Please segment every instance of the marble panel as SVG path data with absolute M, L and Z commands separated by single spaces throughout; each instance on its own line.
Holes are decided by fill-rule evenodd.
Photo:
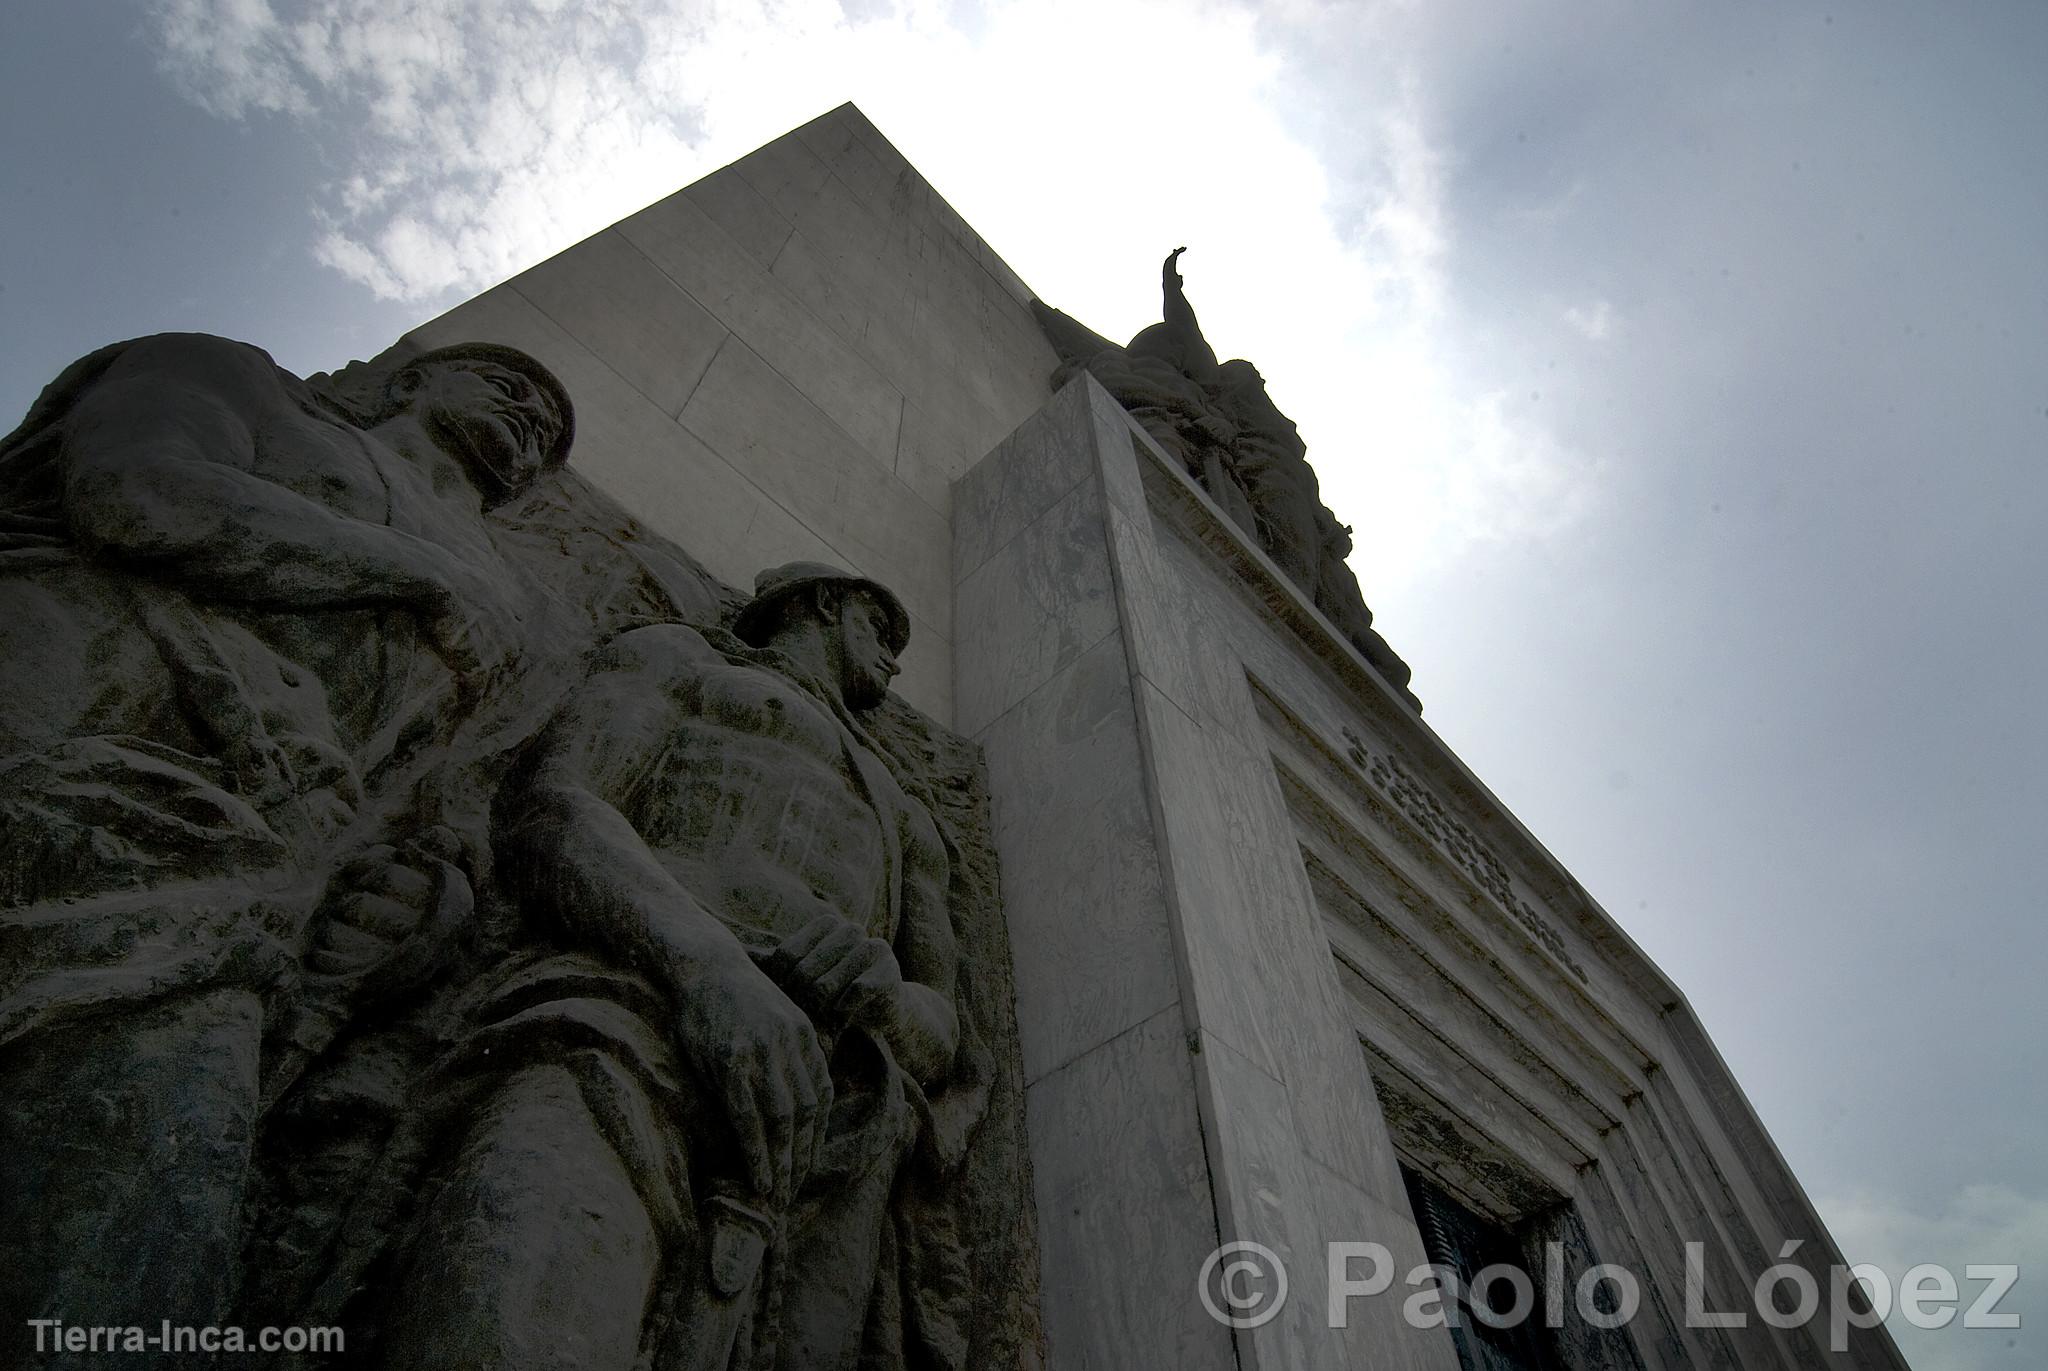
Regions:
M 870 459 L 841 429 L 737 337 L 723 349 L 681 416 L 681 423 L 834 546 L 849 565 L 891 586 L 914 614 L 941 625 L 950 621 L 949 537 L 944 519 L 887 471 L 894 454 L 880 462 Z
M 808 231 L 817 242 L 830 246 L 832 253 L 878 260 L 889 256 L 900 265 L 907 261 L 909 246 L 922 232 L 910 217 L 908 204 L 877 203 L 861 194 L 828 164 L 826 173 L 809 198 L 792 216 L 799 231 Z
M 1099 494 L 1091 482 L 1076 487 L 959 583 L 955 593 L 956 703 L 961 730 L 973 735 L 1053 677 L 1118 628 Z
M 1138 690 L 1160 805 L 1189 995 L 1199 1022 L 1285 1084 L 1303 1149 L 1385 1200 L 1399 1193 L 1390 1149 L 1338 995 L 1327 947 L 1267 758 L 1198 723 L 1145 682 Z
M 1285 999 L 1291 1011 L 1277 1020 L 1285 1029 L 1274 1037 L 1303 1149 L 1386 1203 L 1404 1196 L 1383 1118 L 1363 1065 L 1323 919 L 1316 906 L 1292 822 L 1279 789 L 1270 754 L 1256 745 L 1237 755 L 1247 779 L 1233 795 L 1233 822 L 1246 839 L 1235 851 L 1256 911 L 1256 936 L 1272 952 L 1276 977 L 1266 988 Z
M 871 242 L 862 242 L 851 228 L 865 218 L 854 208 L 824 216 L 801 219 L 774 265 L 774 277 L 880 371 L 898 389 L 903 389 L 903 368 L 881 365 L 879 339 L 908 337 L 918 304 L 918 282 L 906 247 L 874 231 Z M 820 204 L 828 193 L 819 193 Z
M 1192 717 L 1233 737 L 1253 738 L 1256 720 L 1241 663 L 1217 630 L 1215 615 L 1197 596 L 1161 541 L 1175 537 L 1170 529 L 1157 530 L 1148 515 L 1111 510 L 1109 518 L 1119 597 L 1131 643 L 1134 669 Z
M 1002 407 L 1016 413 L 1015 406 L 1004 404 L 992 379 L 987 342 L 978 311 L 962 307 L 963 302 L 945 292 L 920 296 L 908 336 L 904 341 L 902 359 L 892 365 L 913 370 L 923 383 L 909 382 L 909 391 L 928 403 L 935 403 L 934 391 L 941 388 L 962 390 L 973 403 L 990 410 Z
M 978 568 L 1044 512 L 1096 471 L 1096 456 L 1092 430 L 1085 425 L 1089 392 L 1078 384 L 1066 388 L 957 480 L 953 492 L 953 528 L 956 576 L 963 577 Z
M 1325 1259 L 1315 1215 L 1322 1212 L 1347 1227 L 1334 1209 L 1342 1194 L 1320 1194 L 1294 1132 L 1285 1086 L 1212 1034 L 1203 1032 L 1196 1066 L 1209 1155 L 1221 1219 L 1218 1232 L 1223 1241 L 1255 1241 L 1270 1250 L 1288 1274 L 1289 1297 L 1274 1318 L 1256 1328 L 1237 1330 L 1240 1366 L 1250 1371 L 1309 1371 L 1335 1364 L 1335 1332 L 1327 1327 L 1322 1288 Z
M 1194 1293 L 1194 1276 L 1217 1241 L 1217 1227 L 1185 1033 L 1177 1010 L 1169 1009 L 1042 1079 L 1027 1089 L 1026 1112 L 1040 1225 L 1043 1316 L 1051 1367 L 1058 1371 L 1120 1371 L 1156 1367 L 1187 1371 L 1238 1371 L 1228 1331 L 1209 1317 Z
M 846 127 L 858 138 L 876 158 L 894 172 L 910 166 L 907 160 L 855 104 L 848 102 L 832 112 L 840 115 Z
M 1059 359 L 1029 311 L 1006 293 L 991 289 L 981 294 L 983 338 L 998 412 L 1021 416 L 1036 408 L 1050 394 L 1050 379 Z
M 795 129 L 793 134 L 828 167 L 855 139 L 853 106 L 851 102 L 845 102 Z
M 718 170 L 690 185 L 683 193 L 764 269 L 770 268 L 795 227 L 793 221 L 769 201 L 747 178 L 736 164 Z
M 1286 997 L 1300 969 L 1286 938 L 1275 938 L 1270 889 L 1257 847 L 1267 837 L 1248 826 L 1242 799 L 1245 788 L 1258 782 L 1255 758 L 1203 727 L 1148 682 L 1139 681 L 1136 692 L 1160 819 L 1165 863 L 1196 1020 L 1276 1078 L 1285 1078 L 1287 1018 L 1271 1012 L 1275 997 Z
M 894 471 L 896 477 L 944 516 L 951 517 L 954 482 L 959 476 L 978 462 L 1002 437 L 1004 429 L 993 416 L 957 395 L 951 404 L 934 411 L 906 399 L 903 412 Z
M 916 300 L 912 272 L 907 262 L 864 255 L 839 258 L 819 246 L 808 228 L 796 229 L 773 269 L 777 281 L 806 306 L 896 391 L 917 398 L 960 385 L 949 372 L 949 360 L 920 348 L 915 333 Z
M 1080 391 L 1094 428 L 1104 483 L 1112 506 L 1149 525 L 1151 515 L 1143 483 L 1136 443 L 1144 436 L 1121 406 L 1091 374 L 1078 373 L 1061 388 Z
M 653 530 L 675 540 L 717 576 L 744 588 L 763 567 L 794 559 L 834 560 L 835 551 L 723 458 L 661 411 L 613 370 L 516 292 L 497 290 L 478 296 L 408 334 L 406 339 L 424 349 L 479 338 L 508 343 L 528 351 L 556 372 L 578 405 L 578 431 L 569 464 Z
M 826 165 L 800 138 L 785 136 L 765 145 L 730 166 L 781 215 L 792 222 L 817 193 L 829 175 Z
M 1299 1132 L 1308 1154 L 1386 1204 L 1404 1198 L 1391 1139 L 1354 1030 L 1340 1003 L 1333 970 L 1320 977 L 1304 977 L 1301 988 L 1301 1035 L 1285 1064 L 1286 1078 Z
M 928 296 L 944 295 L 962 301 L 976 301 L 994 287 L 967 244 L 942 221 L 932 220 L 923 225 L 921 276 Z
M 1408 1275 L 1429 1260 L 1405 1192 L 1393 1203 L 1385 1203 L 1352 1185 L 1348 1179 L 1317 1166 L 1326 1193 L 1343 1197 L 1339 1211 L 1356 1226 L 1343 1232 L 1326 1220 L 1321 1227 L 1325 1258 L 1320 1274 L 1320 1293 L 1327 1313 L 1336 1307 L 1328 1298 L 1327 1244 L 1334 1242 L 1377 1242 L 1391 1253 L 1394 1280 L 1389 1290 L 1374 1296 L 1356 1295 L 1341 1302 L 1344 1327 L 1335 1330 L 1341 1355 L 1328 1365 L 1391 1371 L 1459 1371 L 1457 1353 L 1447 1330 L 1411 1327 L 1402 1313 L 1402 1304 L 1419 1288 L 1406 1283 Z M 1362 1257 L 1348 1271 L 1361 1280 L 1370 1273 Z
M 621 222 L 615 229 L 647 256 L 885 468 L 893 462 L 902 402 L 900 392 L 781 282 L 767 272 L 687 195 L 675 195 Z
M 669 416 L 679 413 L 729 333 L 725 327 L 619 233 L 606 230 L 525 272 L 507 283 L 598 356 Z
M 1122 643 L 1111 634 L 980 732 L 992 794 L 1004 797 L 994 810 L 995 837 L 1005 876 L 1005 916 L 1010 935 L 1026 1081 L 1033 1081 L 1176 1003 L 1178 980 Z
M 887 165 L 854 130 L 855 119 L 844 105 L 797 130 L 798 138 L 875 213 L 886 216 L 894 209 L 893 201 L 899 198 L 899 185 L 910 175 L 907 163 L 898 168 Z
M 978 261 L 1003 292 L 1021 304 L 1027 305 L 1036 295 L 1004 260 L 983 240 L 970 229 L 970 245 Z

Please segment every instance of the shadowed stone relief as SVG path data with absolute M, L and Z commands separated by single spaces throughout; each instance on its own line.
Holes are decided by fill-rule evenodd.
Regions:
M 64 371 L 0 448 L 0 1249 L 0 1339 L 24 1340 L 28 1322 L 341 1327 L 346 1350 L 293 1365 L 724 1368 L 1015 1366 L 1036 1347 L 1035 1272 L 1007 952 L 978 751 L 886 693 L 909 623 L 888 589 L 823 566 L 767 571 L 752 598 L 726 587 L 568 470 L 574 404 L 550 370 L 518 350 L 484 343 L 385 356 L 302 381 L 250 346 L 204 335 L 161 335 L 104 348 Z
M 1176 248 L 1162 265 L 1163 318 L 1118 347 L 1057 309 L 1033 299 L 1032 310 L 1061 360 L 1051 379 L 1055 390 L 1080 369 L 1092 373 L 1166 452 L 1178 458 L 1229 518 L 1249 534 L 1340 633 L 1418 711 L 1421 704 L 1408 689 L 1411 670 L 1371 626 L 1372 618 L 1346 559 L 1352 550 L 1351 532 L 1324 504 L 1295 424 L 1271 402 L 1263 377 L 1249 361 L 1220 361 L 1201 331 L 1176 264 L 1185 248 Z

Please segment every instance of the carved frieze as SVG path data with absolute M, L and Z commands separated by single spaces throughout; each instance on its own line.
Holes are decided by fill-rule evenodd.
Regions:
M 1453 815 L 1433 792 L 1391 755 L 1371 750 L 1354 730 L 1346 726 L 1342 731 L 1347 745 L 1345 755 L 1364 777 L 1446 856 L 1477 883 L 1505 913 L 1583 983 L 1587 973 L 1572 956 L 1564 936 L 1516 892 L 1507 868 L 1467 825 Z

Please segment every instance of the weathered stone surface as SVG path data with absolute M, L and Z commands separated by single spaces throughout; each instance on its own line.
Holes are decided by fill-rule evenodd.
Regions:
M 1355 1041 L 1342 1018 L 1330 959 L 1240 662 L 1210 609 L 1189 597 L 1160 547 L 1127 417 L 1092 378 L 1080 375 L 956 486 L 954 558 L 960 715 L 986 749 L 1001 797 L 996 838 L 1016 895 L 1010 918 L 1027 1061 L 1045 1264 L 1045 1325 L 1055 1365 L 1356 1365 L 1364 1347 L 1405 1346 L 1403 1365 L 1434 1366 L 1426 1334 L 1401 1327 L 1395 1305 L 1362 1307 L 1352 1332 L 1328 1329 L 1311 1294 L 1256 1330 L 1209 1326 L 1189 1288 L 1216 1241 L 1255 1240 L 1281 1251 L 1305 1293 L 1314 1286 L 1325 1241 L 1357 1238 L 1367 1217 L 1355 1204 L 1393 1160 Z M 1181 1196 L 1194 1216 L 1101 1201 L 1102 1193 L 1159 1194 L 1160 1133 L 1193 1112 L 1208 1186 Z M 1141 1083 L 1116 1078 L 1120 1063 L 1144 1051 L 1157 1075 Z M 1115 1084 L 1083 1101 L 1072 1083 L 1107 1075 Z M 1169 1024 L 1182 1034 L 1175 1054 L 1158 1053 Z
M 892 589 L 815 562 L 767 572 L 744 598 L 563 469 L 576 427 L 566 387 L 531 354 L 498 344 L 418 345 L 302 382 L 253 347 L 198 335 L 166 335 L 107 348 L 69 369 L 0 448 L 0 946 L 0 1081 L 14 1102 L 0 1134 L 0 1315 L 11 1347 L 32 1319 L 342 1327 L 340 1366 L 1011 1367 L 1036 1346 L 1035 1268 L 1007 956 L 979 752 L 888 695 L 913 622 Z
M 1193 1297 L 1192 1276 L 1217 1240 L 1203 1138 L 1192 1094 L 1193 1074 L 1178 1010 L 1168 1008 L 1032 1084 L 1028 1104 L 1038 1210 L 1044 1223 L 1045 1313 L 1050 1365 L 1096 1371 L 1156 1365 L 1198 1371 L 1230 1371 L 1238 1365 L 1229 1338 Z
M 1027 1081 L 1034 1081 L 1176 1003 L 1179 991 L 1161 874 L 1151 844 L 1152 817 L 1122 641 L 1112 634 L 983 730 L 993 791 L 1009 796 L 1065 796 L 1064 804 L 1006 804 L 995 816 L 999 850 L 1028 856 L 1045 878 L 1009 887 L 1005 896 L 1005 920 L 1012 935 L 1018 996 L 1033 1012 L 1019 1027 Z M 1087 937 L 1074 936 L 1075 912 L 1092 911 Z

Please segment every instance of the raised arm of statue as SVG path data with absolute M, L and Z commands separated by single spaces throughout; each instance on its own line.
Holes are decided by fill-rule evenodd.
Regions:
M 64 419 L 63 506 L 71 534 L 88 553 L 178 578 L 214 598 L 268 607 L 303 608 L 397 602 L 437 612 L 452 608 L 463 570 L 452 555 L 431 543 L 367 519 L 352 517 L 257 471 L 259 454 L 266 464 L 303 466 L 301 488 L 319 488 L 336 456 L 317 447 L 295 448 L 269 427 L 280 420 L 315 424 L 287 388 L 290 379 L 254 347 L 204 335 L 162 335 L 137 341 L 80 394 Z
M 1132 354 L 1162 356 L 1196 381 L 1206 383 L 1212 380 L 1218 364 L 1216 354 L 1204 337 L 1193 309 L 1183 290 L 1183 279 L 1177 269 L 1177 260 L 1187 249 L 1179 246 L 1167 255 L 1162 265 L 1163 324 L 1143 331 L 1132 340 L 1129 350 Z
M 1176 307 L 1189 323 L 1193 323 L 1193 314 L 1183 292 L 1184 279 L 1177 270 L 1177 259 L 1186 252 L 1186 246 L 1174 248 L 1167 256 L 1162 265 L 1162 291 L 1165 304 L 1164 318 L 1171 322 L 1175 321 Z
M 533 773 L 513 799 L 500 842 L 531 909 L 647 977 L 673 998 L 675 1040 L 689 1062 L 718 1093 L 748 1159 L 751 1180 L 760 1194 L 786 1200 L 808 1171 L 828 1121 L 832 1091 L 828 1067 L 809 1019 L 753 962 L 734 935 L 671 875 L 621 811 L 687 706 L 690 681 L 719 659 L 694 631 L 677 625 L 655 625 L 624 634 L 606 649 L 580 691 L 548 726 Z
M 1184 345 L 1191 342 L 1198 346 L 1206 347 L 1195 313 L 1184 292 L 1184 279 L 1177 270 L 1177 260 L 1186 250 L 1185 246 L 1174 249 L 1164 260 L 1162 270 L 1163 319 L 1173 337 Z
M 949 862 L 935 832 L 922 822 L 911 823 L 904 844 L 906 872 L 902 929 L 897 940 L 904 988 L 891 1041 L 903 1065 L 917 1080 L 929 1084 L 945 1074 L 957 1047 L 959 1027 L 954 995 L 960 966 L 948 900 Z

